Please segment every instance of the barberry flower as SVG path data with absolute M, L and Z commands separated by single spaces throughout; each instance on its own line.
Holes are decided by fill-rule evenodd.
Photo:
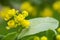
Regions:
M 14 20 L 9 20 L 7 24 L 9 28 L 16 28 L 17 27 Z
M 28 16 L 28 12 L 27 11 L 23 11 L 22 14 L 25 18 L 26 17 Z
M 21 23 L 22 26 L 26 28 L 29 28 L 30 24 L 30 21 L 28 20 L 23 20 Z
M 48 40 L 46 36 L 44 36 L 40 38 L 42 39 L 40 40 Z

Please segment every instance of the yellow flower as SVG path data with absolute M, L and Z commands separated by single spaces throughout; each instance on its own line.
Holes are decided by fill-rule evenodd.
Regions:
M 48 9 L 50 8 L 45 8 L 42 13 L 41 15 L 44 17 L 48 17 L 49 16 L 50 18 L 53 14 L 52 10 Z
M 56 38 L 56 40 L 60 40 L 60 35 L 57 35 Z
M 26 17 L 28 16 L 28 12 L 27 11 L 23 11 L 22 14 L 25 18 Z
M 35 35 L 34 40 L 40 40 L 40 39 L 37 35 L 36 37 Z
M 60 28 L 57 29 L 58 33 L 60 33 Z
M 25 3 L 21 4 L 20 8 L 23 12 L 24 10 L 28 11 L 30 16 L 32 17 L 36 17 L 36 12 L 37 12 L 35 7 L 34 7 L 28 2 L 23 2 Z
M 46 36 L 44 36 L 40 38 L 42 39 L 40 40 L 48 40 Z
M 12 16 L 13 16 L 18 12 L 14 9 L 10 9 L 9 11 L 8 9 L 8 14 Z
M 16 16 L 15 20 L 16 22 L 20 22 L 24 20 L 25 17 L 21 14 L 17 15 L 19 16 Z
M 6 21 L 8 21 L 11 17 L 15 15 L 17 11 L 14 9 L 5 9 L 1 11 L 1 17 Z
M 16 28 L 16 25 L 14 20 L 9 20 L 8 23 L 7 23 L 9 28 Z
M 2 13 L 1 16 L 5 21 L 7 21 L 11 18 L 8 14 Z
M 23 20 L 21 23 L 22 26 L 26 28 L 29 28 L 30 24 L 30 21 L 28 20 Z
M 25 2 L 21 5 L 20 9 L 23 10 L 25 10 L 29 12 L 30 12 L 34 9 L 33 8 L 29 2 Z
M 60 1 L 56 1 L 53 5 L 53 8 L 56 10 L 60 10 Z
M 37 9 L 35 8 L 33 8 L 32 13 L 31 11 L 29 15 L 32 17 L 36 17 L 37 15 Z

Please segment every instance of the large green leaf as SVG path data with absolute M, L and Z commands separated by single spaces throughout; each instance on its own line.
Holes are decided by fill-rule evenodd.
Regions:
M 8 34 L 1 40 L 15 40 L 17 36 L 17 32 L 13 32 Z
M 54 31 L 56 33 L 55 29 L 57 28 L 59 23 L 58 20 L 57 20 L 53 18 L 48 17 L 44 18 L 36 18 L 28 20 L 31 22 L 30 28 L 28 29 L 23 30 L 21 33 L 20 35 L 19 33 L 18 39 L 22 38 L 22 37 L 35 34 L 41 32 L 49 30 L 49 29 Z M 23 34 L 22 35 L 22 33 L 23 33 Z

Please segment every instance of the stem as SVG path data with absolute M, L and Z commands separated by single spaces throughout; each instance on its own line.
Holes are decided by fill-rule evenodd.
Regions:
M 23 28 L 24 27 L 19 27 L 21 28 L 17 30 L 17 34 L 18 32 L 16 40 L 18 40 L 18 35 L 22 32 Z
M 17 31 L 19 35 L 23 29 L 21 26 L 19 30 L 18 28 L 18 31 Z
M 56 33 L 54 34 L 57 35 L 57 34 L 56 30 L 52 30 Z

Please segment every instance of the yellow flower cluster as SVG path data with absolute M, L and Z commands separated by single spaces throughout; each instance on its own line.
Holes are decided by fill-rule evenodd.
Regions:
M 36 8 L 33 7 L 30 3 L 31 2 L 25 2 L 21 4 L 20 8 L 21 10 L 25 10 L 28 11 L 30 16 L 35 17 L 36 15 Z
M 7 21 L 17 13 L 18 12 L 14 9 L 6 9 L 5 11 L 5 9 L 1 11 L 1 17 L 6 21 Z
M 45 36 L 41 37 L 41 38 L 37 36 L 36 37 L 35 35 L 34 40 L 47 40 L 49 39 Z
M 30 22 L 29 21 L 25 19 L 28 15 L 28 12 L 26 11 L 21 12 L 23 13 L 19 13 L 19 11 L 14 9 L 7 9 L 9 10 L 5 10 L 3 11 L 2 9 L 1 13 L 1 17 L 6 21 L 7 21 L 7 28 L 6 26 L 7 29 L 14 28 L 16 28 L 19 24 L 19 26 L 22 25 L 22 27 L 28 28 L 30 26 Z
M 53 5 L 53 8 L 58 11 L 60 11 L 60 1 L 56 1 Z
M 48 17 L 49 15 L 49 17 L 53 16 L 53 13 L 51 9 L 47 8 L 45 8 L 42 13 L 41 15 L 44 17 Z
M 28 20 L 24 20 L 26 19 L 24 18 L 28 16 L 28 12 L 27 11 L 23 11 L 22 14 L 17 15 L 19 16 L 15 16 L 15 21 L 19 24 L 21 24 L 23 27 L 28 28 L 30 26 L 30 22 Z M 19 22 L 19 23 L 18 23 L 18 22 Z
M 28 10 L 26 11 L 30 12 L 34 9 L 33 8 L 29 2 L 25 2 L 21 5 L 20 9 L 23 10 Z

